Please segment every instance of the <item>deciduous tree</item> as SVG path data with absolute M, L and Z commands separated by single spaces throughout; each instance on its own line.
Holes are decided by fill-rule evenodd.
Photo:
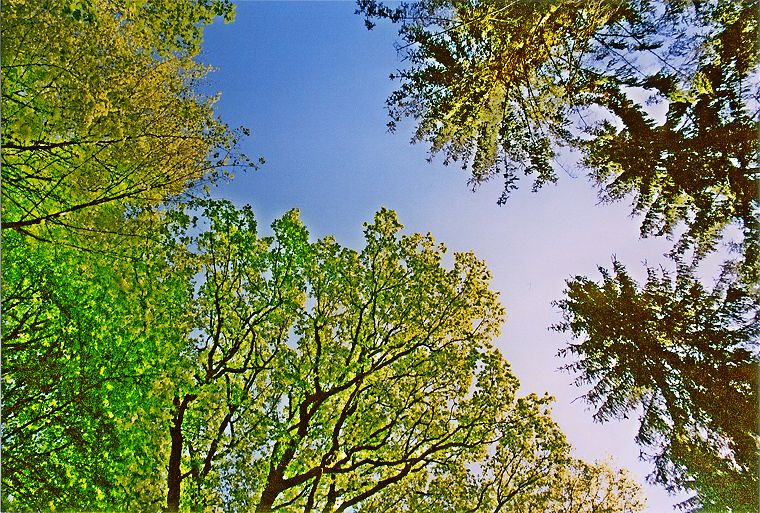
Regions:
M 240 159 L 234 149 L 237 135 L 217 119 L 212 109 L 214 98 L 199 94 L 197 83 L 210 70 L 196 61 L 203 26 L 217 15 L 232 16 L 232 5 L 225 0 L 177 2 L 123 2 L 115 0 L 72 1 L 47 0 L 39 2 L 12 1 L 3 5 L 2 82 L 2 167 L 3 229 L 14 229 L 40 238 L 59 241 L 67 237 L 101 233 L 135 232 L 139 227 L 130 223 L 134 209 L 157 205 L 199 183 L 212 179 Z
M 205 460 L 218 476 L 195 497 L 170 493 L 169 510 L 183 503 L 207 507 L 215 484 L 229 490 L 228 496 L 215 496 L 235 510 L 270 511 L 281 508 L 338 512 L 358 505 L 385 487 L 448 462 L 475 458 L 494 436 L 494 426 L 514 399 L 516 382 L 489 344 L 501 321 L 502 310 L 488 286 L 489 273 L 472 255 L 457 255 L 454 270 L 441 268 L 442 250 L 427 235 L 399 236 L 400 226 L 393 213 L 383 210 L 366 230 L 366 248 L 359 253 L 341 247 L 329 238 L 313 243 L 294 212 L 274 223 L 275 238 L 257 239 L 254 224 L 226 206 L 211 213 L 211 229 L 195 239 L 204 275 L 197 299 L 198 323 L 188 354 L 196 366 L 189 390 L 175 394 L 172 439 L 176 466 L 178 479 L 202 477 Z
M 600 511 L 620 513 L 631 513 L 643 510 L 645 503 L 640 486 L 632 480 L 624 470 L 614 470 L 605 462 L 589 464 L 570 456 L 570 447 L 546 408 L 550 398 L 531 395 L 517 400 L 507 422 L 497 426 L 498 440 L 481 460 L 464 466 L 447 468 L 431 477 L 423 476 L 389 488 L 363 505 L 359 511 L 440 512 L 498 513 L 502 512 L 529 513 L 569 512 L 582 513 Z
M 213 99 L 197 94 L 197 83 L 209 69 L 196 62 L 203 27 L 219 14 L 231 19 L 233 6 L 225 0 L 183 2 L 47 1 L 40 2 L 12 1 L 3 4 L 2 73 L 3 380 L 3 506 L 12 509 L 104 509 L 149 507 L 164 489 L 150 486 L 163 450 L 138 417 L 162 418 L 156 393 L 172 376 L 178 332 L 184 334 L 182 318 L 179 284 L 189 283 L 176 265 L 168 277 L 159 240 L 161 215 L 150 210 L 201 181 L 210 179 L 234 159 L 235 136 L 212 112 Z
M 490 341 L 497 334 L 504 313 L 489 285 L 490 273 L 472 254 L 457 254 L 450 269 L 442 264 L 445 248 L 427 235 L 403 235 L 394 212 L 383 210 L 365 230 L 365 247 L 359 252 L 342 247 L 329 237 L 313 243 L 295 211 L 274 222 L 274 236 L 260 238 L 251 210 L 220 201 L 196 201 L 185 209 L 169 211 L 156 235 L 120 254 L 121 259 L 39 241 L 16 232 L 6 233 L 4 276 L 4 439 L 3 505 L 17 509 L 95 509 L 275 511 L 340 511 L 378 507 L 403 491 L 425 486 L 425 501 L 409 507 L 445 509 L 450 502 L 525 506 L 555 485 L 553 479 L 570 469 L 567 443 L 548 413 L 549 398 L 517 397 L 518 381 Z M 454 498 L 440 494 L 440 485 L 458 483 Z
M 570 471 L 569 447 L 548 413 L 549 397 L 516 397 L 518 383 L 500 353 L 490 345 L 504 315 L 496 294 L 488 289 L 489 271 L 471 254 L 455 254 L 453 269 L 441 265 L 445 249 L 428 235 L 403 235 L 395 213 L 383 209 L 365 229 L 365 247 L 359 252 L 340 246 L 330 237 L 312 243 L 296 212 L 290 212 L 273 224 L 274 236 L 259 238 L 250 210 L 238 210 L 225 202 L 206 203 L 202 233 L 190 225 L 179 232 L 189 256 L 200 263 L 192 309 L 195 319 L 185 350 L 187 380 L 175 383 L 168 409 L 173 413 L 164 435 L 171 439 L 167 503 L 169 510 L 221 508 L 232 511 L 375 511 L 404 504 L 412 511 L 442 511 L 452 504 L 475 504 L 477 489 L 514 508 L 557 484 L 551 480 L 569 472 L 593 490 L 604 489 L 630 507 L 611 507 L 610 511 L 638 511 L 634 503 L 622 498 L 638 488 L 628 481 L 619 490 Z M 418 486 L 426 490 L 421 501 L 414 502 Z M 439 493 L 444 482 L 453 486 L 448 495 Z

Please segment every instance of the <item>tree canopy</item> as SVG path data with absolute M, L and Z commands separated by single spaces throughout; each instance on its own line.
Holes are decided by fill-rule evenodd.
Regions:
M 413 140 L 428 142 L 432 154 L 443 153 L 445 162 L 460 161 L 475 185 L 500 174 L 505 182 L 501 203 L 516 186 L 520 170 L 535 177 L 534 188 L 558 179 L 553 162 L 561 145 L 581 150 L 584 164 L 604 200 L 618 200 L 633 195 L 635 212 L 644 214 L 642 234 L 672 234 L 680 221 L 689 226 L 683 242 L 705 249 L 712 248 L 723 226 L 735 221 L 743 228 L 756 259 L 758 170 L 756 154 L 758 83 L 756 79 L 758 11 L 756 2 L 663 2 L 647 0 L 566 2 L 431 0 L 390 7 L 374 0 L 359 0 L 359 10 L 370 29 L 378 18 L 401 24 L 399 49 L 406 66 L 392 75 L 401 85 L 387 100 L 392 129 L 405 116 L 418 122 Z
M 204 25 L 217 15 L 232 17 L 230 2 L 50 2 L 11 2 L 3 7 L 3 164 L 3 507 L 21 510 L 118 510 L 341 511 L 373 508 L 371 501 L 387 501 L 401 490 L 467 474 L 497 508 L 521 504 L 547 491 L 561 473 L 574 474 L 567 443 L 548 413 L 548 397 L 517 397 L 518 382 L 491 343 L 504 316 L 483 263 L 470 254 L 457 255 L 452 269 L 442 266 L 444 249 L 428 235 L 403 236 L 394 212 L 383 210 L 366 229 L 366 247 L 360 252 L 341 247 L 330 237 L 313 243 L 294 210 L 273 224 L 274 236 L 260 237 L 250 208 L 237 209 L 227 202 L 206 200 L 166 202 L 243 159 L 235 153 L 236 135 L 213 114 L 213 98 L 200 96 L 196 88 L 207 69 L 196 61 Z M 622 497 L 617 511 L 639 511 L 638 485 L 625 479 L 598 484 L 589 478 L 584 486 Z M 431 492 L 425 504 L 442 508 L 446 499 Z
M 760 315 L 751 296 L 737 289 L 737 282 L 729 276 L 735 269 L 725 269 L 722 279 L 709 291 L 686 268 L 673 277 L 666 272 L 650 270 L 646 283 L 641 288 L 616 261 L 612 270 L 600 269 L 603 279 L 600 285 L 582 276 L 569 281 L 566 298 L 559 302 L 566 321 L 554 327 L 581 340 L 560 352 L 578 359 L 567 368 L 580 374 L 578 383 L 592 386 L 585 399 L 597 409 L 594 418 L 601 421 L 638 414 L 641 419 L 636 441 L 645 448 L 645 457 L 656 465 L 651 479 L 671 490 L 693 490 L 699 493 L 684 506 L 720 509 L 730 507 L 734 511 L 752 511 L 756 508 L 759 471 L 757 441 L 758 382 L 756 345 L 760 330 Z
M 490 272 L 473 254 L 456 254 L 452 268 L 442 265 L 445 248 L 426 234 L 403 235 L 395 213 L 383 209 L 365 229 L 365 245 L 361 252 L 342 247 L 329 237 L 312 242 L 294 210 L 273 223 L 273 236 L 260 237 L 251 210 L 220 201 L 195 201 L 191 209 L 168 212 L 160 241 L 148 238 L 138 259 L 117 263 L 102 254 L 57 247 L 13 231 L 5 237 L 10 250 L 34 254 L 32 260 L 11 255 L 3 269 L 6 344 L 4 401 L 5 405 L 3 503 L 15 509 L 302 511 L 375 511 L 409 493 L 408 511 L 448 510 L 452 500 L 475 511 L 552 511 L 552 505 L 571 500 L 585 511 L 603 503 L 616 512 L 641 511 L 640 488 L 625 475 L 569 458 L 570 447 L 548 412 L 550 397 L 517 396 L 518 381 L 491 342 L 501 326 L 503 310 L 489 284 Z M 460 494 L 441 494 L 443 484 L 455 485 Z
M 485 264 L 470 253 L 456 254 L 447 266 L 444 247 L 427 234 L 405 235 L 394 211 L 382 209 L 364 229 L 364 248 L 346 249 L 329 236 L 314 242 L 294 209 L 273 223 L 271 235 L 261 236 L 251 208 L 187 194 L 248 160 L 237 152 L 237 134 L 214 114 L 214 98 L 200 94 L 198 85 L 209 69 L 197 61 L 204 28 L 215 16 L 234 17 L 230 1 L 12 0 L 3 4 L 2 93 L 3 507 L 16 510 L 273 511 L 590 512 L 633 513 L 645 507 L 640 488 L 624 471 L 576 459 L 550 412 L 551 397 L 518 393 L 519 383 L 493 342 L 505 315 Z M 715 289 L 708 290 L 682 265 L 675 279 L 652 272 L 641 289 L 618 263 L 600 285 L 581 277 L 569 282 L 562 329 L 583 340 L 566 350 L 580 359 L 571 366 L 592 389 L 587 397 L 603 420 L 645 407 L 638 441 L 653 452 L 656 482 L 699 492 L 693 505 L 744 507 L 750 503 L 757 448 L 753 366 L 758 322 L 753 284 L 757 200 L 747 191 L 757 173 L 750 136 L 756 128 L 751 79 L 757 48 L 750 38 L 757 16 L 742 3 L 563 2 L 447 2 L 436 0 L 388 8 L 372 1 L 360 2 L 364 14 L 400 22 L 410 69 L 400 71 L 402 86 L 389 102 L 394 123 L 409 114 L 420 121 L 416 137 L 472 170 L 474 184 L 502 172 L 508 194 L 520 168 L 537 176 L 536 185 L 556 179 L 551 162 L 558 143 L 580 148 L 592 176 L 609 200 L 633 193 L 638 211 L 646 211 L 643 233 L 672 234 L 679 221 L 689 225 L 674 254 L 695 250 L 697 257 L 713 248 L 724 226 L 733 221 L 744 230 L 743 262 L 727 269 Z M 642 89 L 669 106 L 665 122 L 658 122 L 641 100 Z M 667 35 L 685 28 L 687 37 L 681 45 L 668 43 Z M 648 327 L 637 331 L 631 315 Z
M 13 229 L 55 241 L 65 236 L 135 231 L 136 226 L 125 227 L 136 209 L 155 206 L 202 181 L 210 180 L 243 158 L 234 151 L 237 137 L 213 112 L 214 98 L 199 95 L 197 84 L 209 69 L 195 60 L 204 27 L 217 14 L 232 19 L 232 5 L 226 0 L 175 2 L 123 2 L 116 0 L 73 1 L 45 0 L 41 2 L 11 1 L 3 5 L 2 78 L 3 123 L 2 134 L 3 229 Z

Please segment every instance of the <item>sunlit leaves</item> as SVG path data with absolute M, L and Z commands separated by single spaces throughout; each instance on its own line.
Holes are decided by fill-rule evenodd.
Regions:
M 429 499 L 406 504 L 413 511 L 435 511 L 454 501 L 464 505 L 480 492 L 457 486 L 457 494 L 446 499 L 435 489 L 460 478 L 483 487 L 483 493 L 512 496 L 511 505 L 527 504 L 530 493 L 554 487 L 554 477 L 568 462 L 569 447 L 548 413 L 549 397 L 516 398 L 518 383 L 500 353 L 489 345 L 501 325 L 503 310 L 489 286 L 490 272 L 471 254 L 455 254 L 453 268 L 442 265 L 445 248 L 426 234 L 403 235 L 395 212 L 382 209 L 365 229 L 365 246 L 360 252 L 340 246 L 331 236 L 313 242 L 294 210 L 272 223 L 273 236 L 259 237 L 250 209 L 237 209 L 227 202 L 205 201 L 193 205 L 203 214 L 195 220 L 180 214 L 172 233 L 187 258 L 198 263 L 191 288 L 196 291 L 187 307 L 194 319 L 183 356 L 192 373 L 174 382 L 166 399 L 171 416 L 171 456 L 169 462 L 169 509 L 223 507 L 231 511 L 270 511 L 280 508 L 303 511 L 371 510 L 391 501 L 398 505 L 399 492 L 424 488 Z M 474 466 L 481 467 L 481 474 L 468 474 Z
M 209 455 L 214 443 L 219 450 L 212 455 L 214 469 L 202 476 L 201 496 L 188 492 L 182 502 L 208 505 L 215 482 L 229 488 L 235 510 L 255 507 L 264 512 L 282 502 L 329 509 L 356 505 L 382 488 L 432 464 L 435 458 L 467 458 L 466 453 L 485 445 L 510 394 L 502 385 L 515 380 L 503 374 L 498 382 L 486 380 L 478 386 L 490 388 L 467 399 L 478 362 L 500 362 L 483 352 L 500 324 L 501 308 L 487 288 L 489 273 L 471 254 L 458 256 L 453 270 L 441 268 L 441 249 L 426 235 L 399 236 L 400 225 L 392 212 L 383 210 L 366 230 L 367 247 L 360 253 L 342 247 L 329 238 L 312 243 L 294 211 L 273 223 L 274 238 L 256 238 L 254 222 L 228 205 L 212 202 L 205 207 L 210 229 L 191 238 L 189 246 L 200 260 L 203 276 L 194 307 L 199 322 L 187 356 L 197 363 L 192 385 L 177 396 L 194 397 L 183 414 L 188 476 L 193 477 L 194 454 Z M 505 403 L 493 403 L 498 384 Z M 215 429 L 224 423 L 228 430 Z
M 160 388 L 173 378 L 171 368 L 177 357 L 177 338 L 183 331 L 182 312 L 176 309 L 177 284 L 184 282 L 179 273 L 167 277 L 157 255 L 148 262 L 150 246 L 120 252 L 119 258 L 42 243 L 11 231 L 3 236 L 3 426 L 3 503 L 10 509 L 110 509 L 138 504 L 149 505 L 161 491 L 151 483 L 163 458 L 160 444 L 146 418 L 161 423 L 162 414 L 155 399 Z
M 2 72 L 3 140 L 3 229 L 12 228 L 57 241 L 66 236 L 137 231 L 138 226 L 125 226 L 129 206 L 154 206 L 203 180 L 211 179 L 238 160 L 233 151 L 237 137 L 213 113 L 214 98 L 199 96 L 196 85 L 209 69 L 195 61 L 203 26 L 216 15 L 232 12 L 228 2 L 118 2 L 114 1 L 70 2 L 47 0 L 43 2 L 13 2 L 3 8 Z

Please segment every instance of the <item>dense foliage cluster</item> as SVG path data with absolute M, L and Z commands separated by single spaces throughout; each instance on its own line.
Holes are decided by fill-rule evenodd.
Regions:
M 107 232 L 132 232 L 135 228 L 123 226 L 134 210 L 154 206 L 196 184 L 209 181 L 240 157 L 233 153 L 237 136 L 215 117 L 212 98 L 200 97 L 196 85 L 209 69 L 193 59 L 199 50 L 202 27 L 216 15 L 233 15 L 229 1 L 184 2 L 181 9 L 173 2 L 124 2 L 105 0 L 78 2 L 47 0 L 39 2 L 11 1 L 3 4 L 2 75 L 3 122 L 2 127 L 3 226 L 49 240 Z

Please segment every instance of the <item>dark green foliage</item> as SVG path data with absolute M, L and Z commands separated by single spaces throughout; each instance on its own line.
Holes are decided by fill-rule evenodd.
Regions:
M 736 223 L 745 233 L 748 263 L 757 259 L 758 220 L 758 117 L 756 104 L 759 92 L 756 71 L 757 58 L 758 4 L 754 2 L 715 2 L 682 7 L 668 6 L 661 17 L 644 17 L 627 27 L 624 36 L 598 38 L 600 45 L 594 56 L 616 73 L 612 85 L 607 77 L 599 83 L 594 102 L 615 114 L 622 123 L 622 129 L 605 122 L 589 131 L 591 137 L 581 145 L 593 178 L 601 186 L 604 199 L 619 200 L 631 194 L 635 197 L 635 212 L 645 213 L 641 234 L 672 234 L 680 221 L 689 227 L 676 249 L 678 253 L 693 244 L 700 253 L 713 249 L 725 225 Z M 664 122 L 657 123 L 630 91 L 632 87 L 641 88 L 652 102 L 668 107 Z M 634 65 L 626 61 L 634 43 L 657 48 L 658 61 Z M 682 38 L 668 39 L 680 32 L 685 34 Z
M 463 168 L 471 170 L 473 186 L 498 174 L 503 174 L 505 181 L 504 201 L 515 185 L 520 170 L 536 176 L 534 187 L 557 179 L 551 164 L 555 153 L 551 141 L 566 136 L 565 121 L 567 110 L 564 99 L 578 87 L 575 59 L 576 41 L 588 47 L 587 40 L 604 20 L 604 10 L 585 2 L 446 2 L 438 1 L 403 4 L 394 11 L 372 1 L 359 2 L 361 12 L 369 18 L 386 18 L 402 23 L 401 33 L 403 58 L 410 64 L 391 77 L 401 79 L 401 86 L 387 101 L 393 129 L 403 117 L 411 117 L 419 122 L 413 140 L 429 142 L 432 154 L 443 152 L 446 162 L 461 161 Z
M 732 507 L 734 511 L 749 511 L 756 507 L 758 483 L 758 459 L 757 436 L 758 408 L 757 340 L 760 333 L 760 312 L 756 299 L 735 280 L 732 269 L 725 269 L 721 280 L 709 291 L 685 268 L 674 277 L 663 271 L 650 269 L 646 283 L 640 288 L 620 263 L 614 262 L 612 271 L 601 269 L 602 283 L 597 283 L 580 276 L 568 282 L 566 298 L 558 302 L 566 320 L 554 328 L 571 334 L 580 341 L 570 345 L 560 353 L 578 359 L 566 367 L 579 375 L 578 384 L 592 386 L 584 398 L 597 409 L 595 419 L 605 421 L 640 413 L 640 428 L 636 439 L 655 466 L 651 479 L 671 490 L 695 490 L 699 495 L 684 506 Z
M 392 77 L 400 79 L 400 87 L 388 100 L 392 128 L 405 116 L 418 121 L 414 141 L 427 141 L 433 154 L 443 152 L 446 162 L 460 160 L 476 184 L 502 173 L 506 182 L 502 202 L 517 183 L 519 170 L 537 177 L 533 188 L 557 179 L 552 161 L 558 145 L 568 145 L 581 151 L 590 175 L 605 200 L 618 200 L 633 195 L 635 212 L 645 213 L 641 234 L 672 234 L 680 221 L 689 227 L 676 252 L 695 246 L 700 253 L 712 249 L 724 226 L 735 221 L 745 231 L 748 244 L 757 238 L 757 101 L 760 91 L 756 78 L 758 2 L 664 2 L 643 0 L 562 2 L 453 0 L 404 3 L 393 10 L 373 0 L 361 0 L 358 9 L 368 20 L 386 18 L 400 25 L 401 51 L 407 65 Z M 651 113 L 653 107 L 667 106 L 666 120 L 659 123 Z

